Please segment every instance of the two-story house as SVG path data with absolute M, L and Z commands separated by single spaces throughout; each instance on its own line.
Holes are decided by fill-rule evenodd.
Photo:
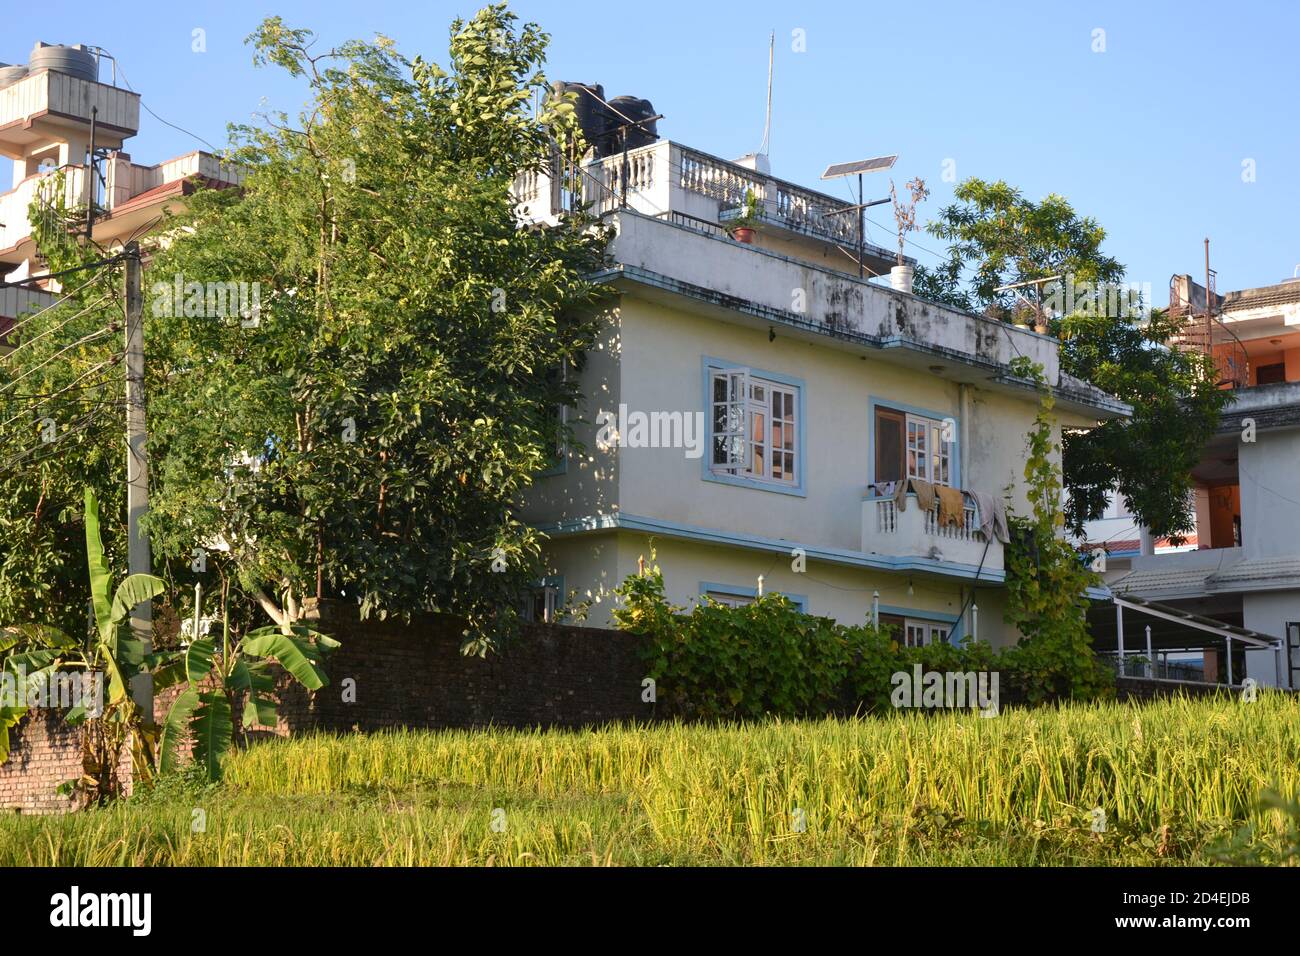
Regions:
M 553 608 L 564 598 L 591 602 L 590 625 L 608 624 L 613 590 L 655 548 L 670 598 L 683 606 L 706 597 L 732 603 L 752 600 L 760 589 L 784 592 L 809 612 L 856 624 L 876 614 L 912 644 L 976 635 L 1001 646 L 1018 637 L 1004 622 L 1006 572 L 999 511 L 1027 514 L 1023 474 L 1027 439 L 1041 397 L 1033 383 L 1012 373 L 1011 363 L 1020 356 L 1039 364 L 1056 395 L 1059 425 L 1084 428 L 1129 411 L 1122 403 L 1059 371 L 1057 341 L 1024 328 L 929 302 L 879 281 L 896 262 L 893 253 L 864 243 L 860 279 L 857 228 L 846 201 L 772 177 L 762 156 L 730 162 L 650 134 L 638 146 L 588 158 L 575 173 L 581 185 L 567 191 L 559 164 L 518 184 L 525 219 L 550 223 L 574 201 L 587 201 L 614 231 L 608 268 L 599 277 L 619 294 L 596 345 L 579 371 L 585 407 L 566 410 L 581 446 L 565 450 L 557 466 L 532 489 L 525 515 L 549 535 L 544 601 Z M 749 196 L 758 201 L 753 233 L 730 235 L 727 222 L 742 212 Z

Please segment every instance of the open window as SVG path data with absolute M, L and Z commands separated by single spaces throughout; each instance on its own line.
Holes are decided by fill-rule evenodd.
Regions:
M 710 370 L 711 421 L 710 468 L 716 473 L 793 486 L 798 484 L 799 454 L 798 430 L 801 426 L 799 387 L 764 378 L 747 368 L 715 368 Z
M 905 477 L 921 479 L 938 485 L 953 485 L 956 443 L 953 419 L 941 420 L 879 405 L 875 410 L 874 432 L 875 436 L 875 482 L 898 481 Z

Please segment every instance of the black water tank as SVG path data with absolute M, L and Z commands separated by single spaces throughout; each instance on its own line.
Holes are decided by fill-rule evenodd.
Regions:
M 635 121 L 646 120 L 656 115 L 653 105 L 649 100 L 630 96 L 621 96 L 609 101 L 610 105 L 615 112 L 615 123 L 620 126 L 626 124 L 628 120 Z M 657 120 L 633 126 L 629 126 L 627 134 L 627 147 L 631 149 L 651 144 L 659 138 L 657 132 Z M 611 152 L 622 149 L 621 134 L 615 133 L 611 136 Z
M 573 93 L 576 118 L 587 144 L 596 148 L 597 156 L 606 155 L 601 148 L 608 145 L 609 130 L 614 118 L 605 104 L 605 94 L 602 85 L 560 81 L 552 84 L 553 96 L 560 97 L 567 93 Z

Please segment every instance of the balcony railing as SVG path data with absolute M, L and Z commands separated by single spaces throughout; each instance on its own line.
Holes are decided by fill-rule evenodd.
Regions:
M 939 561 L 977 565 L 981 565 L 988 570 L 1001 570 L 1003 566 L 1003 546 L 995 539 L 987 542 L 982 531 L 977 509 L 969 504 L 963 507 L 962 522 L 958 524 L 940 522 L 937 500 L 932 509 L 922 510 L 913 494 L 908 494 L 908 508 L 900 511 L 893 498 L 866 497 L 862 504 L 862 550 L 867 553 L 930 558 Z
M 717 224 L 720 212 L 741 207 L 752 192 L 764 220 L 796 233 L 845 245 L 856 242 L 857 234 L 853 216 L 837 214 L 849 203 L 832 196 L 807 189 L 738 164 L 663 139 L 643 147 L 588 162 L 580 170 L 582 198 L 599 215 L 623 206 L 625 195 L 628 207 L 648 215 L 665 217 L 680 214 Z M 549 182 L 560 173 L 556 162 L 547 171 L 523 173 L 515 183 L 515 196 L 536 219 L 547 213 Z M 572 203 L 561 198 L 561 209 L 549 208 L 550 216 L 569 209 Z

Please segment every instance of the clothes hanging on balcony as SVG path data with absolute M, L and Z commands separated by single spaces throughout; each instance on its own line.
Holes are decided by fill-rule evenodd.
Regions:
M 989 539 L 995 536 L 997 540 L 1004 544 L 1009 542 L 1009 528 L 1004 503 L 1002 499 L 989 493 L 969 491 L 976 502 L 979 514 L 981 532 Z
M 935 486 L 929 482 L 916 478 L 909 478 L 899 481 L 893 497 L 897 510 L 901 512 L 906 510 L 906 497 L 909 490 L 913 491 L 917 496 L 917 502 L 922 511 L 928 511 L 933 509 L 935 500 Z
M 939 502 L 938 519 L 938 524 L 941 529 L 950 525 L 960 528 L 964 527 L 965 520 L 964 515 L 964 496 L 961 490 L 947 486 L 940 485 L 935 487 Z

